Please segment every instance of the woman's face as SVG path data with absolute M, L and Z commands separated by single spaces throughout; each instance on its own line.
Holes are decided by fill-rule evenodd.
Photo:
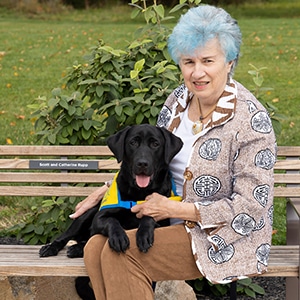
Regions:
M 231 68 L 232 62 L 226 62 L 225 56 L 217 39 L 216 38 L 207 42 L 204 47 L 196 51 L 195 55 L 182 55 L 179 63 L 185 84 L 189 90 L 191 92 L 204 104 L 216 103 L 223 91 L 227 82 L 229 72 Z

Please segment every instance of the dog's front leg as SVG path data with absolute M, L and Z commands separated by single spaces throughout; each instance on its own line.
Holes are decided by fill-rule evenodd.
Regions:
M 157 224 L 152 217 L 144 216 L 141 220 L 136 236 L 136 242 L 138 247 L 140 251 L 146 253 L 153 244 L 154 240 L 154 230 L 157 225 Z
M 113 217 L 109 217 L 101 216 L 103 217 L 96 218 L 94 219 L 92 229 L 92 235 L 97 234 L 101 234 L 108 237 L 108 242 L 110 247 L 115 251 L 119 253 L 121 252 L 125 252 L 129 247 L 130 242 L 128 237 L 126 233 L 117 219 Z

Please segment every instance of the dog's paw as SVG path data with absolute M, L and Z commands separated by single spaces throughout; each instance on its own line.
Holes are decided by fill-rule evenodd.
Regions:
M 45 245 L 40 248 L 39 252 L 39 256 L 42 257 L 56 256 L 58 254 L 59 250 L 50 243 L 50 244 Z
M 109 235 L 108 243 L 109 241 L 109 246 L 115 251 L 119 253 L 121 252 L 125 252 L 129 247 L 130 243 L 129 239 L 125 232 L 125 231 L 121 232 L 116 233 L 116 232 L 110 236 Z
M 148 230 L 139 228 L 136 235 L 136 243 L 140 251 L 146 253 L 152 247 L 154 240 L 154 233 L 152 230 Z
M 77 243 L 79 244 L 75 244 L 69 247 L 68 246 L 67 252 L 67 256 L 70 258 L 74 258 L 83 257 L 83 249 L 85 244 L 83 243 Z

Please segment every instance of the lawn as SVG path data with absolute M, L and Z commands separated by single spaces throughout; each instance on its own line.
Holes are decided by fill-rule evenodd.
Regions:
M 36 144 L 31 110 L 26 106 L 33 103 L 37 97 L 42 96 L 49 97 L 52 89 L 56 87 L 64 87 L 64 76 L 68 73 L 68 69 L 75 63 L 85 63 L 84 55 L 89 53 L 91 47 L 97 44 L 97 39 L 102 39 L 108 44 L 115 48 L 122 47 L 132 40 L 134 31 L 144 23 L 130 19 L 130 11 L 128 7 L 121 6 L 88 11 L 64 11 L 58 15 L 27 15 L 0 9 L 0 124 L 1 128 L 0 137 L 0 144 Z M 264 78 L 264 87 L 274 88 L 270 91 L 263 93 L 262 97 L 276 105 L 280 113 L 284 114 L 287 118 L 282 122 L 283 128 L 282 132 L 278 139 L 278 145 L 299 145 L 300 137 L 299 125 L 300 121 L 299 107 L 300 89 L 300 59 L 299 55 L 300 27 L 299 17 L 300 5 L 296 1 L 289 5 L 290 1 L 259 7 L 246 5 L 242 7 L 227 7 L 229 11 L 237 18 L 243 34 L 243 43 L 240 61 L 236 71 L 235 78 L 250 89 L 254 88 L 251 76 L 247 73 L 251 68 L 248 64 L 268 68 L 263 72 Z M 275 226 L 280 232 L 279 242 L 283 242 L 285 226 L 283 218 L 275 217 Z M 284 206 L 276 205 L 275 216 L 284 215 Z M 9 225 L 13 218 L 5 207 L 5 216 Z M 18 213 L 18 208 L 12 207 L 14 213 Z M 174 26 L 172 22 L 167 26 Z

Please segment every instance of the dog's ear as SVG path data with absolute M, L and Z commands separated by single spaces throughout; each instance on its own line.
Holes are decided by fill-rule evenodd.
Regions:
M 161 128 L 159 127 L 163 134 L 165 139 L 165 161 L 168 165 L 169 164 L 175 155 L 179 152 L 183 145 L 183 143 L 181 139 L 166 129 L 165 128 Z
M 117 159 L 118 163 L 122 161 L 123 160 L 124 150 L 125 149 L 124 144 L 125 138 L 127 134 L 127 133 L 131 127 L 129 126 L 127 126 L 127 127 L 119 131 L 115 134 L 107 138 L 107 144 L 110 149 L 113 153 Z

